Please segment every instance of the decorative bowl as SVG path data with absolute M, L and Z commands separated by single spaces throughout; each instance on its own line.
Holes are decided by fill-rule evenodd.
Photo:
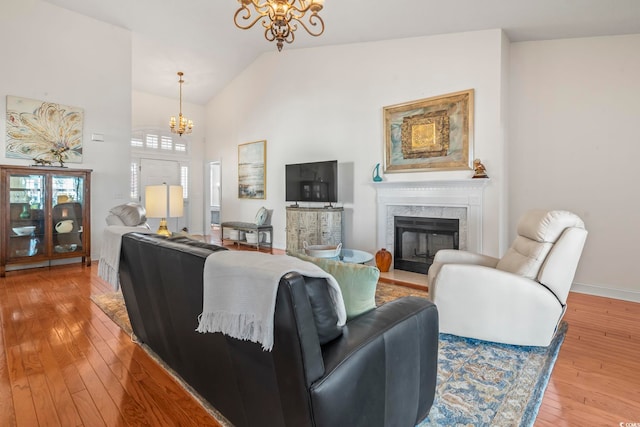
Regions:
M 54 248 L 55 252 L 59 253 L 63 253 L 72 252 L 76 250 L 78 245 L 76 244 L 63 244 L 59 245 L 55 245 Z
M 310 256 L 320 258 L 333 258 L 339 256 L 342 248 L 342 243 L 340 243 L 336 246 L 328 245 L 307 245 L 306 240 L 303 244 L 305 253 Z
M 29 235 L 35 231 L 36 226 L 25 226 L 21 227 L 16 227 L 12 228 L 13 232 L 18 235 L 20 236 L 24 236 Z
M 33 256 L 37 254 L 38 250 L 39 249 L 35 247 L 32 249 L 24 249 L 16 250 L 15 253 L 16 256 Z

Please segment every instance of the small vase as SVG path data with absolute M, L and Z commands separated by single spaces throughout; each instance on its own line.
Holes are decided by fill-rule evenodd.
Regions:
M 376 253 L 375 258 L 376 265 L 381 272 L 388 272 L 392 261 L 392 257 L 391 253 L 384 248 L 382 248 Z
M 374 182 L 381 182 L 382 180 L 381 176 L 379 174 L 380 163 L 378 163 L 374 168 L 372 175 L 372 178 Z
M 29 219 L 31 216 L 30 211 L 29 213 L 28 206 L 24 204 L 22 212 L 18 216 L 22 219 Z

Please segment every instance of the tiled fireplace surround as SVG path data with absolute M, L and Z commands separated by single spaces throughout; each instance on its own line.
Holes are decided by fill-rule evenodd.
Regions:
M 458 180 L 442 180 L 411 182 L 392 182 L 386 181 L 375 184 L 377 195 L 377 248 L 387 248 L 393 255 L 394 249 L 394 216 L 405 216 L 439 218 L 457 218 L 460 222 L 459 246 L 461 250 L 468 250 L 474 252 L 482 252 L 482 218 L 483 188 L 488 180 L 482 179 L 460 179 Z

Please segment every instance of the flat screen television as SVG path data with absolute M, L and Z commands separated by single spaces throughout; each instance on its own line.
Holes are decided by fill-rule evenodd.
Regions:
M 336 203 L 338 185 L 337 160 L 328 161 L 294 164 L 290 164 L 286 165 L 285 175 L 286 183 L 286 201 L 295 203 L 300 202 L 313 202 Z

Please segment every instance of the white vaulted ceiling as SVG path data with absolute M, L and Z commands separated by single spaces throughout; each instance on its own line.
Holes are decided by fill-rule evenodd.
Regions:
M 502 28 L 512 42 L 640 33 L 640 0 L 388 0 L 326 0 L 321 15 L 325 22 L 325 33 L 319 37 L 311 37 L 299 27 L 293 45 L 285 45 L 283 52 L 292 49 L 489 29 Z M 177 71 L 185 71 L 185 101 L 204 105 L 223 87 L 262 53 L 276 50 L 275 44 L 265 41 L 260 24 L 249 30 L 236 29 L 232 18 L 240 3 L 233 0 L 45 0 L 50 3 L 105 22 L 131 30 L 133 47 L 133 90 L 169 97 L 177 97 Z

